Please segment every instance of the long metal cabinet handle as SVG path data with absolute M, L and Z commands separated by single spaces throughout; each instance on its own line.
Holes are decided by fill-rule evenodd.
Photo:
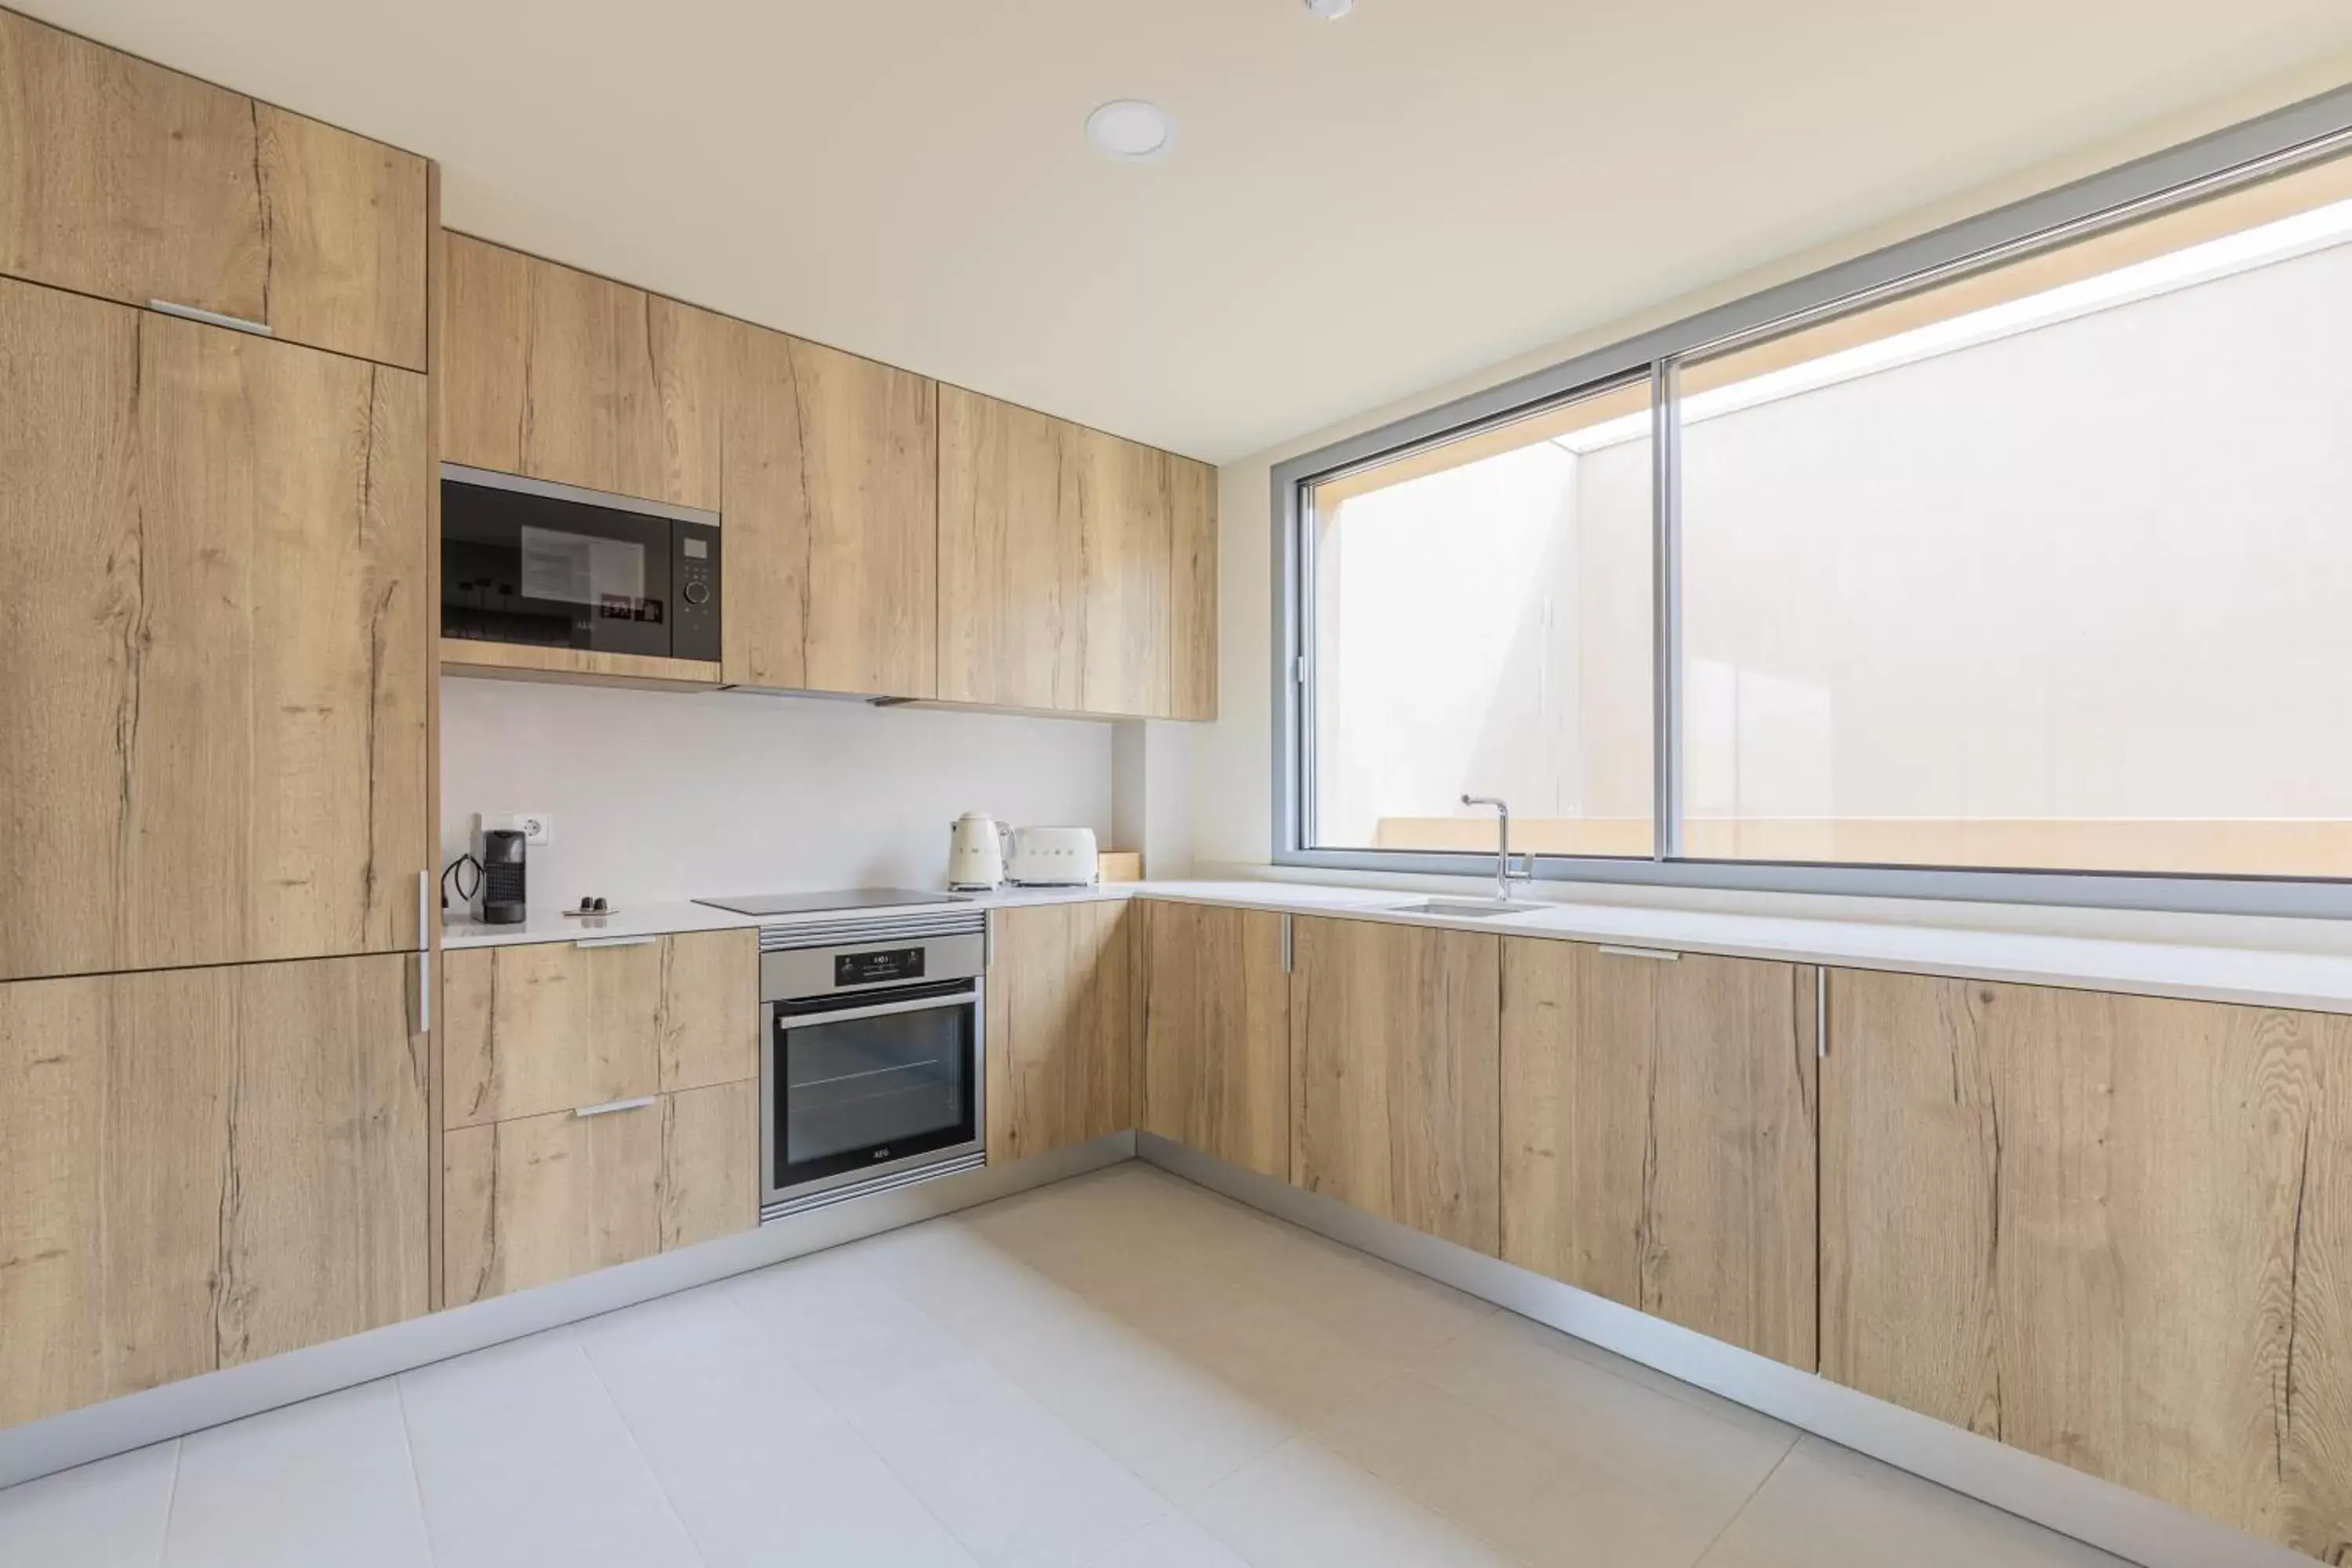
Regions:
M 659 1097 L 656 1095 L 646 1096 L 578 1108 L 573 1112 L 575 1118 L 583 1119 L 649 1107 L 657 1103 Z
M 417 915 L 418 1034 L 431 1033 L 431 927 L 433 882 L 429 872 L 422 870 L 417 873 Z
M 1829 967 L 1824 964 L 1816 964 L 1815 1019 L 1817 1059 L 1826 1059 L 1828 1040 L 1826 1016 L 1827 1012 Z
M 1597 946 L 1596 951 L 1612 956 L 1664 962 L 1677 962 L 1681 953 L 1674 951 L 1603 944 Z
M 1284 911 L 1280 918 L 1280 942 L 1282 972 L 1286 974 L 1294 973 L 1294 955 L 1293 918 L 1291 912 Z
M 148 308 L 158 312 L 198 322 L 266 337 L 273 336 L 272 327 L 266 323 L 152 297 L 148 301 Z
M 604 937 L 584 937 L 574 940 L 574 947 L 583 949 L 608 948 L 622 948 L 654 944 L 660 940 L 658 934 Z

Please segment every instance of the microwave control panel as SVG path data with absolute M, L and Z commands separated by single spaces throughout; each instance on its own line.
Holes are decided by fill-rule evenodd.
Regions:
M 712 526 L 679 521 L 672 523 L 672 577 L 676 600 L 671 634 L 671 658 L 714 661 L 721 658 L 719 530 Z

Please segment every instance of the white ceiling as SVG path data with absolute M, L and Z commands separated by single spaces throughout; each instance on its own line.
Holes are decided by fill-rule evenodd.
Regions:
M 1234 458 L 2352 46 L 2352 5 L 2320 0 L 1364 0 L 1346 21 L 1317 22 L 1297 0 L 14 0 L 46 19 L 440 159 L 450 225 L 1213 461 Z M 1177 117 L 1178 142 L 1160 161 L 1123 166 L 1093 152 L 1080 127 L 1096 102 L 1120 95 L 1155 99 Z

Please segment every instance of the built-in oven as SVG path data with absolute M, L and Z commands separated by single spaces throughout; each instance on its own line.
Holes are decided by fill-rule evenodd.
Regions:
M 984 911 L 965 911 L 761 929 L 761 1217 L 764 1222 L 842 1199 L 975 1167 L 984 1163 L 983 1032 L 987 940 Z
M 446 463 L 441 466 L 442 636 L 451 638 L 711 661 L 720 659 L 721 552 L 719 514 Z

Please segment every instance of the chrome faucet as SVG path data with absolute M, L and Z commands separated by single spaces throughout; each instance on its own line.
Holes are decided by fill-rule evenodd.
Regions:
M 1499 837 L 1496 873 L 1496 901 L 1509 902 L 1511 884 L 1515 880 L 1528 880 L 1532 871 L 1513 871 L 1510 844 L 1510 812 L 1507 802 L 1499 797 L 1478 796 L 1465 794 L 1461 796 L 1462 805 L 1474 806 L 1480 805 L 1492 806 L 1497 811 Z

